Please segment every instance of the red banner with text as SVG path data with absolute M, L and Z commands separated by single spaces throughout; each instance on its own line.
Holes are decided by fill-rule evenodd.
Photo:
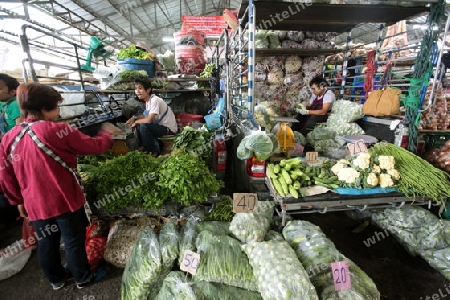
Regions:
M 188 16 L 184 15 L 186 16 L 182 16 L 182 30 L 186 30 L 193 29 L 204 32 L 207 37 L 218 37 L 228 25 L 223 16 Z

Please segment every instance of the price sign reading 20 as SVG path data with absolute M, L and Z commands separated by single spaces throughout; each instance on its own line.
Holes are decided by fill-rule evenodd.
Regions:
M 193 275 L 196 275 L 196 272 L 200 262 L 200 254 L 193 252 L 189 250 L 185 250 L 183 258 L 183 260 L 180 266 L 180 270 L 187 272 Z
M 240 213 L 253 213 L 257 211 L 258 201 L 258 199 L 257 194 L 253 193 L 234 193 L 233 196 L 233 212 Z
M 351 287 L 351 279 L 349 270 L 348 265 L 346 261 L 341 261 L 343 262 L 336 262 L 331 264 L 335 288 L 336 291 L 344 290 L 352 288 Z
M 356 155 L 360 153 L 365 152 L 367 151 L 367 147 L 362 139 L 351 143 L 346 144 L 349 150 L 351 156 Z

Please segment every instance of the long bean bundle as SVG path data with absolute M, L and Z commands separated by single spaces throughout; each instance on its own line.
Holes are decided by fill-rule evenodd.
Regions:
M 398 183 L 398 190 L 408 196 L 423 196 L 428 197 L 440 204 L 444 202 L 446 197 L 450 197 L 450 175 L 441 170 L 436 168 L 426 161 L 403 148 L 397 146 L 386 142 L 376 143 L 371 150 L 373 156 L 385 155 L 395 157 L 396 168 L 400 173 L 401 177 Z

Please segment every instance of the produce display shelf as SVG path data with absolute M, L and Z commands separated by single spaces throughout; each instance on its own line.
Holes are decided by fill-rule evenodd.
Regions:
M 309 213 L 324 213 L 334 211 L 356 210 L 375 209 L 390 207 L 402 207 L 405 203 L 416 205 L 427 205 L 431 208 L 431 201 L 427 199 L 421 198 L 412 199 L 405 196 L 404 194 L 397 192 L 381 194 L 361 195 L 341 195 L 333 192 L 329 192 L 312 196 L 308 196 L 303 198 L 281 197 L 276 191 L 270 179 L 266 175 L 265 182 L 275 202 L 281 206 L 284 220 L 286 213 L 294 214 Z

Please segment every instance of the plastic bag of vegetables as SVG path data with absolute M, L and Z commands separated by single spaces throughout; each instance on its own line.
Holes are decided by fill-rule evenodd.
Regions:
M 223 283 L 234 286 L 250 290 L 257 291 L 256 279 L 253 275 L 252 269 L 245 254 L 241 249 L 241 243 L 234 238 L 224 235 L 219 235 L 206 230 L 199 233 L 196 242 L 197 251 L 200 255 L 200 262 L 195 277 L 200 280 L 211 282 Z
M 242 139 L 237 149 L 237 157 L 242 160 L 248 159 L 252 157 L 253 155 L 253 151 L 250 149 L 246 147 L 246 144 L 250 138 L 250 136 L 247 136 Z
M 198 299 L 191 285 L 191 281 L 183 272 L 177 271 L 173 271 L 166 276 L 163 281 L 162 287 L 159 292 L 155 299 L 156 300 L 165 300 L 169 299 L 176 300 L 174 299 L 192 300 L 196 300 Z
M 232 234 L 243 243 L 252 242 L 257 242 L 263 241 L 272 221 L 274 210 L 274 203 L 270 201 L 262 201 L 258 203 L 257 212 L 253 213 L 236 213 L 231 222 L 229 227 Z
M 420 251 L 426 250 L 446 248 L 450 246 L 450 226 L 445 222 L 443 222 L 430 212 L 422 208 L 413 206 L 406 206 L 401 209 L 385 209 L 384 211 L 372 214 L 372 219 L 377 225 L 393 234 L 396 239 L 400 241 L 411 254 L 415 254 Z
M 180 254 L 178 263 L 181 265 L 183 258 L 183 257 L 185 250 L 189 250 L 195 252 L 195 241 L 197 237 L 197 226 L 198 222 L 193 218 L 190 218 L 181 231 L 179 247 L 179 252 Z
M 140 234 L 132 250 L 131 255 L 127 262 L 122 278 L 121 299 L 124 300 L 140 300 L 138 299 L 146 300 L 152 291 L 157 293 L 157 290 L 162 270 L 162 260 L 158 238 L 150 227 L 146 227 Z
M 338 136 L 349 135 L 357 135 L 364 134 L 364 131 L 358 124 L 354 123 L 349 123 L 347 122 L 338 115 L 334 114 L 331 114 L 328 118 L 326 123 L 328 128 L 332 129 Z
M 362 105 L 358 103 L 346 100 L 338 100 L 340 101 L 335 101 L 332 106 L 332 111 L 331 109 L 332 114 L 338 115 L 341 119 L 342 121 L 347 122 L 353 122 L 364 117 L 363 108 L 362 110 Z
M 283 235 L 287 242 L 292 246 L 300 261 L 308 272 L 312 283 L 315 287 L 320 299 L 354 299 L 358 300 L 375 299 L 380 299 L 380 294 L 372 280 L 356 265 L 337 250 L 331 240 L 328 239 L 318 226 L 306 221 L 289 221 L 283 230 Z M 349 267 L 352 285 L 351 289 L 338 291 L 335 291 L 333 276 L 331 268 L 331 263 L 339 261 L 347 261 Z
M 192 281 L 192 287 L 196 295 L 198 300 L 208 300 L 212 299 L 217 300 L 234 300 L 238 299 L 253 300 L 263 300 L 259 292 L 246 290 L 244 289 L 224 284 L 214 283 L 202 281 Z
M 160 232 L 159 236 L 159 240 L 162 262 L 163 268 L 170 271 L 172 268 L 175 261 L 179 256 L 179 249 L 180 237 L 174 220 L 170 220 L 170 221 L 163 225 Z
M 230 223 L 231 222 L 217 221 L 201 221 L 203 222 L 199 222 L 197 228 L 199 233 L 200 232 L 206 230 L 208 230 L 213 233 L 215 234 L 222 235 L 229 235 L 230 233 L 229 227 Z
M 284 241 L 268 241 L 266 242 L 252 242 L 242 246 L 249 259 L 251 265 L 255 276 L 257 278 L 259 291 L 264 299 L 275 299 L 279 300 L 286 299 L 318 299 L 315 289 L 309 280 L 306 272 L 296 256 L 292 248 Z
M 450 279 L 450 248 L 443 248 L 445 249 L 435 250 L 424 250 L 419 252 L 419 253 L 423 258 L 426 261 L 430 264 L 430 266 L 437 270 L 444 276 L 448 279 Z

